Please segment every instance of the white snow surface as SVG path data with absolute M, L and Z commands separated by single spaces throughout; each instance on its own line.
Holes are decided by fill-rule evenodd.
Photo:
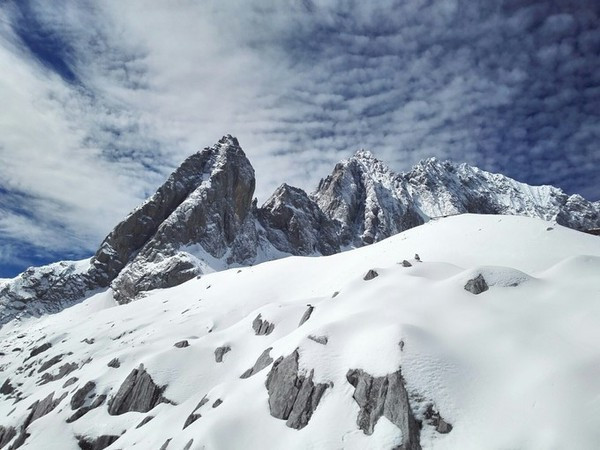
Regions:
M 70 393 L 53 411 L 31 423 L 23 449 L 78 449 L 76 436 L 122 435 L 109 449 L 157 449 L 170 437 L 169 449 L 181 449 L 193 438 L 191 449 L 389 449 L 400 443 L 399 428 L 381 417 L 372 435 L 366 436 L 355 423 L 359 409 L 345 375 L 349 369 L 362 369 L 376 377 L 401 369 L 415 414 L 422 420 L 423 405 L 430 401 L 454 430 L 442 435 L 424 421 L 420 442 L 424 449 L 596 449 L 600 437 L 600 238 L 538 220 L 513 216 L 462 215 L 435 220 L 372 245 L 327 257 L 291 257 L 254 266 L 208 274 L 173 288 L 153 291 L 139 301 L 118 307 L 107 290 L 57 314 L 10 323 L 0 330 L 0 386 L 8 377 L 24 398 L 18 404 L 0 393 L 0 425 L 19 427 L 33 402 L 55 392 L 54 398 Z M 265 381 L 270 367 L 247 379 L 239 378 L 268 346 L 273 360 L 299 349 L 301 371 L 314 370 L 315 382 L 331 382 L 306 428 L 296 431 L 270 415 Z M 106 403 L 71 424 L 64 421 L 73 413 L 69 404 L 72 393 L 92 379 L 96 384 L 96 394 L 114 395 L 128 374 L 142 363 L 156 384 L 168 386 L 163 395 L 176 404 L 160 404 L 148 413 L 131 412 L 116 416 L 108 415 Z M 38 366 L 56 354 L 73 352 L 47 371 L 54 373 L 64 362 L 77 362 L 81 367 L 60 380 L 39 386 Z M 466 282 L 481 273 L 491 288 L 477 296 L 463 289 Z M 270 335 L 256 337 L 251 323 L 258 314 L 276 326 Z M 52 348 L 28 360 L 35 372 L 19 370 L 33 347 L 51 341 Z M 210 401 L 197 411 L 203 416 L 182 431 L 185 420 L 206 394 Z M 222 363 L 215 363 L 214 349 L 230 345 Z M 315 307 L 309 321 L 297 327 L 308 303 Z M 328 336 L 326 346 L 310 340 L 308 336 Z M 380 275 L 369 282 L 362 278 L 370 268 Z M 149 414 L 156 417 L 138 430 L 134 427 Z M 174 342 L 187 338 L 190 347 L 176 349 Z M 66 389 L 62 385 L 73 375 L 80 380 Z M 109 368 L 107 362 L 118 357 L 121 368 Z M 211 407 L 218 398 L 224 402 L 216 408 Z M 399 265 L 406 258 L 413 267 Z M 423 262 L 414 261 L 417 252 Z

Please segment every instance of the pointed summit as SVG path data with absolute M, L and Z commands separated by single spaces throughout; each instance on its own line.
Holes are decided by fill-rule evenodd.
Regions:
M 121 302 L 141 291 L 178 284 L 201 273 L 201 263 L 197 257 L 204 255 L 218 259 L 226 256 L 250 212 L 255 185 L 254 171 L 235 137 L 227 134 L 216 144 L 189 157 L 154 195 L 123 222 L 109 235 L 101 247 L 100 255 L 111 254 L 103 249 L 119 249 L 118 254 L 126 255 L 127 267 L 119 269 L 118 276 L 111 284 Z M 130 235 L 136 236 L 137 241 L 130 246 Z M 93 261 L 100 259 L 98 253 Z M 120 264 L 124 258 L 118 258 Z

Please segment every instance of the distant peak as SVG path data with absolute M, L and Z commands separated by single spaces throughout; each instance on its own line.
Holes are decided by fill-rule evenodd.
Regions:
M 218 141 L 218 144 L 228 146 L 234 146 L 239 147 L 239 143 L 238 139 L 230 134 L 228 134 L 224 136 Z
M 377 161 L 377 160 L 374 156 L 371 151 L 364 149 L 360 149 L 355 152 L 351 159 L 361 160 L 366 161 Z

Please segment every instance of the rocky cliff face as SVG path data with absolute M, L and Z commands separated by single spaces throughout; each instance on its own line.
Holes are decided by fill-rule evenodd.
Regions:
M 412 200 L 404 188 L 404 180 L 375 158 L 367 151 L 361 150 L 351 158 L 336 165 L 331 175 L 322 180 L 313 196 L 320 208 L 339 228 L 339 237 L 342 245 L 360 246 L 376 242 L 402 231 L 424 223 L 424 219 L 414 207 Z
M 364 149 L 335 166 L 331 174 L 321 181 L 316 191 L 309 195 L 300 189 L 284 184 L 259 208 L 253 200 L 255 177 L 253 169 L 236 139 L 228 134 L 216 144 L 190 156 L 151 197 L 114 228 L 90 261 L 57 263 L 40 268 L 31 268 L 16 278 L 0 284 L 0 325 L 16 317 L 58 311 L 97 289 L 111 286 L 119 303 L 129 302 L 145 291 L 177 285 L 205 272 L 233 266 L 251 264 L 288 255 L 327 255 L 339 252 L 343 248 L 357 247 L 373 243 L 437 217 L 465 213 L 526 215 L 553 221 L 580 231 L 600 227 L 600 202 L 592 203 L 577 195 L 568 196 L 559 189 L 550 186 L 532 187 L 498 174 L 492 174 L 464 164 L 458 165 L 433 158 L 421 162 L 408 173 L 396 174 Z
M 228 136 L 220 140 L 218 144 L 188 158 L 153 197 L 118 226 L 101 247 L 114 248 L 109 241 L 129 240 L 130 233 L 123 235 L 121 228 L 129 230 L 141 228 L 144 235 L 151 234 L 141 248 L 133 250 L 133 245 L 126 249 L 129 263 L 120 271 L 111 285 L 120 301 L 128 301 L 139 292 L 179 284 L 201 273 L 203 257 L 219 259 L 228 256 L 250 213 L 255 184 L 254 170 L 235 138 Z M 229 263 L 242 263 L 236 257 L 228 259 Z M 92 262 L 98 260 L 98 253 Z M 138 251 L 132 259 L 133 251 Z

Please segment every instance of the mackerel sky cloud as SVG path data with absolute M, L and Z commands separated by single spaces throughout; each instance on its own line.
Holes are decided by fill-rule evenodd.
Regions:
M 311 191 L 336 162 L 365 147 L 399 172 L 428 156 L 472 164 L 532 184 L 552 184 L 595 201 L 600 197 L 600 4 L 596 1 L 352 1 L 348 0 L 228 1 L 65 1 L 3 0 L 0 9 L 0 277 L 12 276 L 28 266 L 58 259 L 88 257 L 108 231 L 137 204 L 149 195 L 186 156 L 230 133 L 237 136 L 257 171 L 257 195 L 262 202 L 283 181 Z

